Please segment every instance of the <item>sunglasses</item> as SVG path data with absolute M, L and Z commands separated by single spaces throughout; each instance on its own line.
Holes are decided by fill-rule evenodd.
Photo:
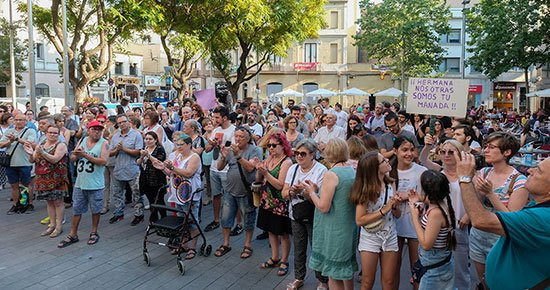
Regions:
M 268 144 L 267 147 L 270 148 L 276 148 L 278 145 L 282 145 L 280 144 Z
M 448 155 L 453 156 L 455 152 L 454 150 L 446 150 L 442 149 L 441 151 L 440 149 L 440 154 L 443 155 Z
M 308 152 L 300 151 L 294 151 L 294 155 L 297 157 L 305 158 L 308 154 Z

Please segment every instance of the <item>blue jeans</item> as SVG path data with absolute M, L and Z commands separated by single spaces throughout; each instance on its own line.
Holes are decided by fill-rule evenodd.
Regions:
M 230 194 L 231 193 L 227 193 L 222 196 L 221 226 L 226 229 L 233 227 L 235 218 L 237 213 L 237 209 L 241 209 L 240 210 L 243 216 L 243 229 L 246 231 L 254 229 L 256 220 L 256 210 L 249 200 L 247 196 L 240 197 L 236 197 Z
M 440 290 L 449 289 L 453 289 L 454 285 L 454 263 L 452 257 L 450 261 L 442 266 L 428 270 L 421 279 L 419 289 L 424 290 L 424 289 L 429 290 L 436 289 Z M 450 251 L 437 249 L 425 250 L 419 245 L 419 257 L 422 264 L 424 266 L 432 265 L 446 259 L 445 258 L 450 254 Z
M 469 261 L 468 257 L 469 247 L 469 239 L 468 226 L 463 229 L 456 228 L 455 232 L 457 243 L 455 250 L 453 251 L 453 255 L 455 266 L 454 272 L 455 274 L 455 281 L 454 288 L 460 290 L 470 290 L 470 280 L 471 282 L 469 267 L 468 268 Z

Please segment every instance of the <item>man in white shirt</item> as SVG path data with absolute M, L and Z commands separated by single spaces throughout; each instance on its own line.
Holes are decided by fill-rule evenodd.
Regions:
M 324 98 L 320 100 L 320 105 L 322 106 L 324 114 L 334 114 L 335 112 L 335 110 L 329 106 L 329 100 L 328 98 Z
M 382 103 L 379 103 L 375 105 L 374 115 L 365 123 L 365 127 L 368 129 L 369 133 L 376 137 L 380 137 L 385 131 L 386 128 L 385 123 L 385 117 L 383 113 L 384 109 L 384 105 Z
M 398 112 L 398 119 L 400 126 L 403 130 L 408 131 L 414 134 L 415 134 L 415 130 L 413 126 L 409 123 L 409 114 L 406 113 L 406 111 L 402 110 Z
M 335 125 L 337 117 L 333 114 L 328 114 L 326 118 L 325 126 L 321 127 L 318 131 L 314 139 L 318 144 L 320 150 L 323 151 L 327 144 L 330 139 L 339 138 L 345 141 L 346 137 L 346 131 L 341 127 Z
M 346 112 L 342 110 L 342 105 L 338 103 L 336 104 L 335 105 L 335 110 L 334 114 L 337 116 L 336 125 L 342 128 L 346 129 L 347 125 L 348 116 L 350 116 Z
M 289 115 L 291 112 L 291 108 L 295 105 L 295 101 L 293 99 L 289 99 L 287 103 L 287 107 L 282 111 L 287 115 Z
M 263 136 L 264 130 L 261 124 L 257 123 L 257 115 L 253 111 L 249 111 L 247 114 L 247 120 L 248 122 L 246 126 L 248 127 L 251 132 L 253 136 L 254 141 L 257 141 Z

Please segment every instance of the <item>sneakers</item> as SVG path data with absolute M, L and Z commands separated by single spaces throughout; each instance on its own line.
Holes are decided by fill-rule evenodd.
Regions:
M 209 232 L 215 229 L 219 228 L 220 224 L 219 222 L 214 221 L 212 222 L 206 226 L 204 232 Z
M 265 231 L 263 232 L 256 237 L 257 240 L 264 240 L 268 238 L 269 238 L 269 236 L 268 232 Z
M 7 215 L 11 215 L 15 213 L 17 213 L 17 207 L 15 205 L 11 205 L 13 206 L 8 210 Z
M 109 223 L 112 224 L 113 224 L 124 219 L 124 216 L 122 215 L 118 216 L 113 216 L 110 220 L 109 218 Z
M 50 222 L 50 217 L 48 217 L 50 216 L 46 217 L 40 221 L 40 224 L 45 225 L 49 224 Z
M 28 204 L 26 207 L 26 211 L 29 212 L 34 212 L 35 209 L 34 208 L 33 204 Z
M 242 225 L 238 224 L 231 230 L 230 235 L 231 236 L 235 236 L 239 235 L 243 232 L 243 228 Z
M 144 216 L 135 216 L 132 222 L 131 221 L 131 226 L 135 226 L 142 222 L 143 222 L 144 218 Z
M 103 215 L 107 213 L 108 211 L 109 213 L 109 208 L 107 207 L 103 207 L 101 211 L 100 212 L 101 215 Z

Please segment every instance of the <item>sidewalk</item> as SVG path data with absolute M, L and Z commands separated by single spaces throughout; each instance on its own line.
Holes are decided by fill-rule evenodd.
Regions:
M 266 270 L 259 269 L 259 265 L 271 256 L 268 240 L 259 241 L 254 239 L 252 245 L 254 252 L 251 258 L 244 260 L 239 258 L 244 242 L 244 233 L 231 239 L 232 251 L 220 258 L 213 255 L 208 257 L 196 256 L 193 260 L 185 261 L 186 269 L 185 275 L 181 277 L 176 265 L 176 257 L 171 255 L 167 248 L 153 245 L 147 245 L 153 262 L 147 268 L 142 257 L 143 239 L 145 232 L 146 222 L 131 228 L 132 210 L 127 207 L 125 220 L 112 225 L 108 223 L 111 212 L 102 217 L 99 229 L 100 241 L 91 247 L 86 244 L 91 225 L 91 218 L 89 213 L 83 216 L 79 231 L 80 242 L 63 249 L 58 249 L 56 244 L 68 234 L 70 227 L 71 208 L 66 211 L 67 222 L 64 226 L 64 232 L 57 238 L 41 237 L 40 233 L 45 227 L 38 222 L 47 215 L 44 202 L 34 202 L 36 209 L 34 213 L 5 215 L 10 206 L 8 190 L 1 190 L 0 198 L 0 289 L 66 289 L 78 287 L 80 289 L 202 289 L 286 289 L 286 284 L 293 280 L 293 257 L 291 251 L 289 272 L 287 276 L 280 277 L 276 275 L 276 269 Z M 206 233 L 207 243 L 212 245 L 214 251 L 222 242 L 221 229 Z M 202 228 L 212 220 L 212 205 L 203 208 Z M 303 289 L 315 289 L 317 282 L 310 269 Z M 412 289 L 403 278 L 399 289 Z M 403 267 L 401 277 L 408 277 L 408 267 Z M 379 275 L 374 289 L 381 289 Z M 261 232 L 256 229 L 254 237 Z M 356 289 L 361 286 L 356 281 Z

